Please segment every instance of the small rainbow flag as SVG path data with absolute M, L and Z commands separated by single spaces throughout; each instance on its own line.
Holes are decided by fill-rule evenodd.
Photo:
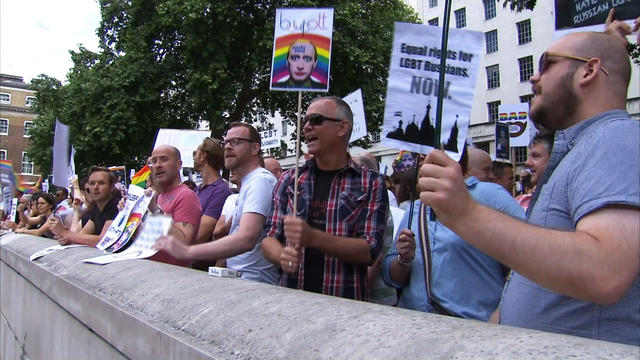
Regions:
M 40 190 L 42 179 L 40 176 L 37 180 L 34 186 L 23 185 L 26 183 L 21 175 L 15 175 L 17 179 L 16 186 L 17 189 L 26 194 L 30 194 L 36 191 Z
M 315 45 L 317 52 L 317 66 L 310 76 L 320 83 L 327 84 L 331 44 L 331 39 L 326 37 L 314 34 L 307 34 L 297 33 L 280 37 L 276 39 L 274 48 L 273 73 L 272 82 L 275 83 L 290 75 L 286 62 L 286 58 L 289 46 L 299 39 L 306 39 Z
M 143 188 L 147 188 L 147 181 L 150 175 L 151 171 L 151 170 L 148 165 L 145 165 L 142 169 L 137 172 L 131 179 L 131 184 L 139 186 Z

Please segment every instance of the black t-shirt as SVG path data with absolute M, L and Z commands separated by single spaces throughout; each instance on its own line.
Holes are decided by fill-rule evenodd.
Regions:
M 335 176 L 340 170 L 324 171 L 318 169 L 314 185 L 314 191 L 313 198 L 311 202 L 307 219 L 307 223 L 312 227 L 326 232 L 326 212 L 332 183 Z M 322 288 L 324 273 L 325 254 L 314 248 L 306 247 L 304 261 L 304 290 L 318 293 L 322 293 Z
M 114 219 L 118 213 L 117 203 L 119 199 L 111 198 L 105 206 L 101 212 L 99 208 L 96 203 L 92 208 L 89 214 L 89 220 L 92 220 L 94 224 L 94 230 L 93 235 L 98 235 L 102 232 L 105 222 Z

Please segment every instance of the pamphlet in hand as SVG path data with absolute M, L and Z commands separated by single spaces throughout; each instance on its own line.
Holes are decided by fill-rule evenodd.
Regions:
M 140 226 L 139 230 L 132 244 L 125 250 L 119 253 L 106 255 L 83 260 L 83 262 L 98 264 L 105 264 L 113 262 L 125 260 L 146 258 L 156 254 L 158 250 L 153 248 L 153 246 L 159 237 L 167 235 L 172 223 L 171 217 L 164 215 L 148 215 L 145 219 L 144 223 Z

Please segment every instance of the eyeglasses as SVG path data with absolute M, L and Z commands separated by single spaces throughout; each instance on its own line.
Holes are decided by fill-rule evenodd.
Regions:
M 230 139 L 226 139 L 222 141 L 222 146 L 224 147 L 228 144 L 234 147 L 239 145 L 241 141 L 249 142 L 250 143 L 254 143 L 255 141 L 250 139 L 242 138 L 232 138 Z
M 320 114 L 309 114 L 311 115 L 306 115 L 303 119 L 303 127 L 305 126 L 307 122 L 309 122 L 314 126 L 320 126 L 326 120 L 334 122 L 340 122 L 345 120 L 341 119 L 340 119 L 328 117 Z
M 585 58 L 571 55 L 552 52 L 543 52 L 539 60 L 539 74 L 542 74 L 550 65 L 547 60 L 548 56 L 559 57 L 574 60 L 581 61 L 586 63 L 590 61 L 590 59 Z M 604 74 L 608 76 L 607 70 L 602 66 L 600 68 Z
M 86 192 L 90 192 L 90 188 L 85 188 L 84 191 Z

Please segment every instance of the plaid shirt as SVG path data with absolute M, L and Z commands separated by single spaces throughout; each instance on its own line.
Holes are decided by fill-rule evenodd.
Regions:
M 362 238 L 369 246 L 372 259 L 376 259 L 382 247 L 388 208 L 388 197 L 383 176 L 362 168 L 349 159 L 349 164 L 339 171 L 332 181 L 326 213 L 326 232 L 335 236 Z M 369 296 L 367 286 L 367 265 L 347 263 L 325 254 L 324 259 L 324 275 L 321 293 L 335 296 L 360 300 L 367 300 Z M 284 234 L 283 217 L 293 213 L 294 173 L 295 169 L 291 168 L 282 175 L 274 190 L 274 204 L 272 216 L 266 220 L 265 226 L 266 236 L 276 238 L 285 246 L 286 240 Z M 313 198 L 317 167 L 313 159 L 306 162 L 300 169 L 299 176 L 298 217 L 307 219 L 311 202 Z M 304 246 L 302 252 L 300 270 L 297 275 L 282 274 L 281 285 L 291 288 L 304 289 Z

